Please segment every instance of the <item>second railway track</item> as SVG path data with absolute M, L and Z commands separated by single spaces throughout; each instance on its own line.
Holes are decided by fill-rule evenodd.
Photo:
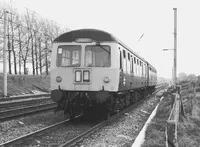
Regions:
M 29 106 L 37 104 L 48 103 L 52 101 L 50 98 L 51 97 L 41 97 L 43 98 L 32 99 L 28 98 L 28 99 L 17 100 L 7 101 L 0 102 L 0 112 L 4 110 L 12 109 L 18 107 L 25 106 Z
M 56 104 L 54 103 L 46 103 L 48 104 L 37 105 L 24 107 L 12 109 L 8 110 L 0 111 L 0 122 L 6 121 L 9 120 L 20 117 L 29 115 L 38 113 L 50 110 L 53 110 L 56 106 Z

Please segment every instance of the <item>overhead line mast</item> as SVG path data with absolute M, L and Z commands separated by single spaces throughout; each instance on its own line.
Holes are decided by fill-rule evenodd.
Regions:
M 177 8 L 173 8 L 174 12 L 174 77 L 173 75 L 174 79 L 174 89 L 176 86 L 177 78 L 176 74 L 177 76 Z

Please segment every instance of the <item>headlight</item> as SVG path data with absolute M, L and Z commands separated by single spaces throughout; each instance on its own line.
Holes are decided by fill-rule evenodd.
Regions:
M 86 71 L 83 71 L 83 81 L 85 82 L 89 82 L 90 80 L 90 72 L 88 70 L 84 70 Z
M 76 71 L 75 72 L 75 82 L 81 82 L 82 79 L 80 78 L 82 77 L 81 72 L 80 70 Z
M 109 83 L 110 81 L 109 77 L 105 77 L 104 79 L 104 83 Z
M 56 79 L 57 82 L 61 82 L 62 80 L 61 76 L 57 76 Z

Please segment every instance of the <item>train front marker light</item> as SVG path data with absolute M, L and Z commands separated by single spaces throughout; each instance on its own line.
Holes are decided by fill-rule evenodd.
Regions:
M 81 76 L 81 71 L 76 71 L 75 74 L 75 82 L 81 82 L 82 78 L 81 80 L 82 74 Z
M 83 71 L 83 81 L 85 82 L 89 82 L 90 80 L 90 73 L 87 69 L 86 71 Z

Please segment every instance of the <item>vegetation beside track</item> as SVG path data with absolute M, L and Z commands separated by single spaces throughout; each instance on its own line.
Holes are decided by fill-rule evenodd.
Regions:
M 45 75 L 12 75 L 8 75 L 8 95 L 9 96 L 28 94 L 32 94 L 39 93 L 49 92 L 50 84 L 50 77 Z M 0 84 L 0 97 L 4 96 L 3 95 L 3 84 Z M 0 83 L 3 83 L 3 74 L 0 74 Z
M 178 128 L 177 133 L 178 131 L 177 137 L 178 135 L 177 141 L 179 146 L 184 147 L 199 147 L 200 141 L 200 88 L 197 88 L 197 95 L 195 100 L 193 90 L 191 84 L 190 87 L 186 89 L 181 90 L 181 94 L 183 105 L 184 113 L 184 117 L 181 117 L 180 121 L 178 123 Z M 167 121 L 169 117 L 170 113 L 172 109 L 173 101 L 171 98 L 171 95 L 167 94 L 160 103 L 157 110 L 155 117 L 153 118 L 146 131 L 145 136 L 145 141 L 142 146 L 145 147 L 165 146 L 166 144 L 166 132 L 165 128 L 167 125 Z
M 182 96 L 185 115 L 185 117 L 183 120 L 183 122 L 180 122 L 178 126 L 178 143 L 180 147 L 199 147 L 200 143 L 200 87 L 199 87 L 195 90 L 197 91 L 196 98 L 196 100 L 194 96 L 193 90 L 191 87 L 183 91 L 183 96 Z
M 165 131 L 166 121 L 170 115 L 172 102 L 171 97 L 170 95 L 165 95 L 161 102 L 160 103 L 157 109 L 156 115 L 155 115 L 150 124 L 149 124 L 145 134 L 145 141 L 142 146 L 143 147 L 150 147 L 161 146 L 165 146 Z

